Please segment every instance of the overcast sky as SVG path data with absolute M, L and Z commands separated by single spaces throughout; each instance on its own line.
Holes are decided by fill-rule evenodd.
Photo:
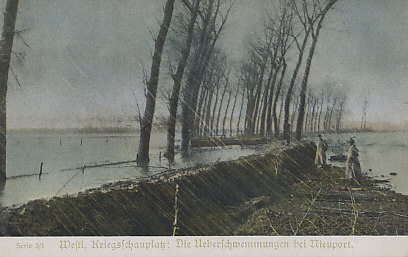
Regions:
M 142 108 L 144 107 L 141 63 L 150 68 L 150 52 L 153 47 L 151 32 L 157 32 L 162 15 L 164 0 L 39 0 L 33 1 L 21 0 L 16 30 L 24 30 L 23 38 L 15 37 L 14 52 L 26 52 L 24 59 L 13 58 L 9 81 L 8 104 L 8 128 L 29 127 L 74 127 L 89 126 L 89 118 L 120 116 L 135 114 L 137 97 Z M 359 120 L 361 116 L 361 96 L 369 92 L 369 108 L 367 118 L 369 122 L 377 121 L 394 123 L 408 122 L 406 111 L 408 104 L 408 21 L 406 17 L 408 10 L 408 1 L 358 0 L 339 0 L 334 9 L 329 12 L 318 43 L 311 73 L 311 85 L 318 85 L 327 80 L 336 81 L 350 92 L 347 108 L 352 114 L 349 119 Z M 269 6 L 268 0 L 237 0 L 220 44 L 238 59 L 251 33 L 259 28 L 262 14 Z M 158 111 L 167 115 L 164 99 L 158 99 Z M 161 89 L 169 83 L 164 74 L 161 78 Z M 16 82 L 13 73 L 17 75 L 20 85 Z M 0 0 L 3 8 L 5 0 Z

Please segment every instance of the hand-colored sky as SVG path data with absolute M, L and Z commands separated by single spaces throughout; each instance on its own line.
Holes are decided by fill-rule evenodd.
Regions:
M 8 97 L 8 124 L 10 128 L 23 127 L 73 127 L 89 125 L 88 119 L 124 116 L 136 113 L 136 98 L 143 109 L 143 86 L 141 66 L 150 67 L 150 56 L 153 43 L 151 34 L 157 31 L 161 19 L 164 0 L 83 0 L 79 1 L 53 0 L 21 0 L 17 21 L 17 30 L 27 30 L 22 33 L 24 40 L 17 36 L 13 50 L 17 53 L 26 52 L 24 59 L 13 58 Z M 405 16 L 408 11 L 408 1 L 400 0 L 385 1 L 379 0 L 339 0 L 327 16 L 317 47 L 310 78 L 311 85 L 318 85 L 328 79 L 345 85 L 349 94 L 347 108 L 350 112 L 349 119 L 359 120 L 361 116 L 361 95 L 369 93 L 368 122 L 378 121 L 395 123 L 408 122 L 407 108 L 408 104 L 408 21 Z M 238 60 L 251 33 L 260 26 L 261 15 L 268 7 L 268 0 L 237 0 L 220 44 Z M 167 115 L 164 99 L 159 98 L 157 111 Z M 169 86 L 163 74 L 160 87 Z M 17 75 L 20 85 L 15 80 L 13 73 Z M 3 9 L 5 0 L 0 0 Z

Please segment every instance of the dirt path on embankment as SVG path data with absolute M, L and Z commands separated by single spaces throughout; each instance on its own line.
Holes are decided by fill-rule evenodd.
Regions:
M 235 231 L 235 235 L 408 235 L 408 196 L 380 188 L 374 183 L 373 179 L 365 177 L 361 184 L 343 179 L 345 169 L 328 167 L 322 170 L 316 169 L 304 181 L 291 185 L 292 197 L 273 203 L 263 208 L 259 208 Z
M 318 170 L 313 163 L 315 145 L 308 143 L 288 149 L 271 151 L 260 155 L 244 157 L 234 161 L 222 162 L 205 166 L 168 172 L 146 179 L 111 184 L 73 196 L 55 197 L 49 200 L 39 200 L 31 202 L 18 208 L 5 211 L 0 215 L 0 232 L 4 235 L 142 235 L 172 235 L 176 213 L 176 235 L 250 235 L 337 234 L 376 234 L 395 234 L 394 227 L 398 223 L 398 232 L 407 234 L 406 221 L 402 207 L 406 208 L 407 198 L 402 195 L 381 191 L 367 178 L 362 186 L 357 187 L 341 179 L 343 170 L 335 169 Z M 387 209 L 381 210 L 375 209 L 380 205 Z M 367 226 L 372 230 L 362 230 Z

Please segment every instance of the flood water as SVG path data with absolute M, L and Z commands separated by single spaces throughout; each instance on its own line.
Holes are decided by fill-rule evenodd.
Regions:
M 389 183 L 395 191 L 408 195 L 408 132 L 371 132 L 369 133 L 355 133 L 333 134 L 322 134 L 322 135 L 329 145 L 328 158 L 332 155 L 342 153 L 346 155 L 346 151 L 348 146 L 347 142 L 352 136 L 359 151 L 360 156 L 359 157 L 362 169 L 366 173 L 371 176 L 382 178 L 388 178 L 392 179 Z M 345 163 L 334 162 L 333 164 L 337 166 L 345 166 Z M 310 138 L 308 139 L 313 139 L 313 141 L 317 142 L 316 138 Z M 390 175 L 390 173 L 398 173 L 394 176 Z
M 135 162 L 118 165 L 93 168 L 87 168 L 82 172 L 82 166 L 135 160 L 138 147 L 139 136 L 135 133 L 131 134 L 97 134 L 59 133 L 20 131 L 10 131 L 7 136 L 7 180 L 4 188 L 0 188 L 0 206 L 4 207 L 24 203 L 30 200 L 75 193 L 99 186 L 106 183 L 150 176 L 168 170 L 169 164 L 166 158 L 159 159 L 159 154 L 165 152 L 166 138 L 166 133 L 154 133 L 151 138 L 150 159 L 149 169 L 138 167 Z M 189 167 L 199 164 L 236 159 L 243 156 L 259 153 L 265 150 L 261 147 L 246 147 L 233 146 L 221 148 L 206 148 L 195 152 L 187 159 L 183 159 L 177 154 L 172 169 L 178 168 Z M 39 179 L 39 174 L 41 162 L 43 163 L 42 175 Z M 176 144 L 179 144 L 179 139 L 176 139 Z
M 147 170 L 137 166 L 135 162 L 95 168 L 86 168 L 82 173 L 82 166 L 134 160 L 137 152 L 139 139 L 138 134 L 97 134 L 59 133 L 20 131 L 12 131 L 8 133 L 7 158 L 7 180 L 4 188 L 0 188 L 0 206 L 4 207 L 27 202 L 31 200 L 76 193 L 91 188 L 95 188 L 107 183 L 151 176 L 158 173 L 168 170 L 169 166 L 167 159 L 163 157 L 159 161 L 159 154 L 165 152 L 166 138 L 166 133 L 154 133 L 151 138 L 150 159 L 150 166 Z M 408 132 L 381 132 L 383 133 L 333 134 L 322 134 L 329 146 L 328 158 L 332 155 L 341 153 L 346 154 L 348 138 L 353 137 L 360 152 L 360 160 L 363 171 L 373 176 L 391 178 L 392 188 L 398 192 L 408 195 Z M 173 169 L 193 166 L 199 164 L 236 159 L 242 156 L 261 153 L 266 150 L 266 146 L 228 147 L 206 148 L 193 152 L 192 156 L 187 159 L 183 159 L 177 154 Z M 43 163 L 43 175 L 39 178 L 39 173 L 41 162 Z M 334 162 L 335 166 L 344 166 L 344 163 Z M 391 176 L 390 172 L 396 172 L 397 176 Z M 316 142 L 316 137 L 307 138 Z M 178 138 L 175 144 L 179 144 Z

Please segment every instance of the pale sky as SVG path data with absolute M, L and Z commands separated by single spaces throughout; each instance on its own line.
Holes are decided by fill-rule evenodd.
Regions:
M 16 37 L 13 51 L 26 53 L 23 60 L 12 59 L 12 68 L 22 86 L 18 86 L 11 71 L 9 81 L 8 104 L 8 128 L 29 127 L 80 127 L 89 125 L 89 118 L 107 118 L 136 114 L 136 93 L 140 106 L 144 109 L 141 63 L 150 68 L 150 52 L 153 47 L 151 32 L 156 34 L 161 19 L 164 0 L 39 0 L 33 1 L 20 0 L 16 30 L 27 30 L 22 35 L 31 48 L 26 47 L 21 38 Z M 396 123 L 408 120 L 406 112 L 408 105 L 408 18 L 408 1 L 358 0 L 339 0 L 327 16 L 316 51 L 310 78 L 311 85 L 317 85 L 328 79 L 339 82 L 347 87 L 350 93 L 346 108 L 352 113 L 348 119 L 360 120 L 361 106 L 359 100 L 364 93 L 369 92 L 368 122 L 378 121 Z M 238 61 L 251 32 L 259 30 L 262 13 L 269 5 L 267 0 L 237 0 L 219 46 L 225 48 Z M 157 112 L 168 115 L 164 100 L 159 98 Z M 160 92 L 171 84 L 166 79 L 166 75 L 161 75 Z M 0 0 L 2 9 L 6 0 Z M 166 73 L 164 65 L 162 74 Z

